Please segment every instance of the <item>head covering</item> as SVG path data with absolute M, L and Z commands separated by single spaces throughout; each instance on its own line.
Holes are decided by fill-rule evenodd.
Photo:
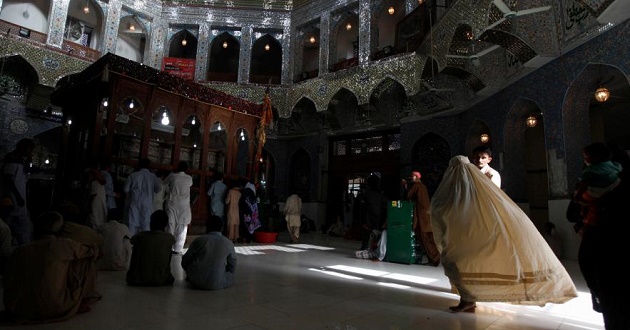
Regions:
M 256 192 L 256 189 L 254 185 L 250 182 L 248 182 L 245 186 L 246 189 L 251 189 L 255 196 Z
M 413 171 L 411 174 L 411 177 L 415 177 L 414 176 L 418 177 L 419 180 L 421 177 L 421 173 L 417 171 Z

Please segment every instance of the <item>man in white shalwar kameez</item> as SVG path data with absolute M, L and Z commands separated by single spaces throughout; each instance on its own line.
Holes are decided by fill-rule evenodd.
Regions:
M 449 279 L 454 291 L 460 295 L 460 305 L 450 307 L 451 312 L 474 312 L 477 301 L 507 302 L 518 304 L 543 306 L 547 303 L 563 303 L 577 296 L 576 288 L 567 272 L 530 219 L 510 198 L 464 156 L 459 155 L 452 158 L 441 182 L 432 199 L 431 206 L 431 219 L 435 241 L 440 252 L 445 274 Z
M 193 183 L 192 177 L 186 173 L 188 166 L 185 161 L 181 161 L 178 165 L 176 172 L 171 173 L 164 179 L 165 199 L 165 210 L 168 215 L 169 220 L 167 230 L 167 232 L 173 235 L 175 239 L 172 253 L 181 254 L 186 240 L 187 230 L 192 218 L 190 203 L 190 189 Z
M 287 228 L 289 232 L 290 236 L 290 243 L 298 243 L 299 238 L 300 234 L 301 221 L 302 207 L 302 201 L 300 197 L 296 194 L 291 194 L 287 199 L 283 210 L 285 215 L 285 219 L 287 223 Z
M 141 231 L 150 231 L 150 218 L 153 211 L 153 197 L 155 193 L 159 192 L 162 186 L 161 180 L 153 173 L 149 171 L 150 163 L 150 159 L 142 158 L 139 162 L 137 171 L 129 175 L 123 188 L 124 192 L 128 195 L 128 222 L 130 234 L 132 237 L 137 233 Z

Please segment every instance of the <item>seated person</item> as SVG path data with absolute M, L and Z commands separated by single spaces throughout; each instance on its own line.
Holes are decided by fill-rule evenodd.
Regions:
M 369 259 L 375 261 L 382 261 L 386 258 L 387 235 L 387 230 L 385 229 L 382 231 L 374 230 L 371 232 L 367 249 L 363 250 L 356 251 L 355 254 L 356 257 L 362 259 Z
M 229 287 L 234 283 L 234 275 L 237 262 L 235 250 L 233 243 L 221 234 L 222 222 L 221 217 L 214 215 L 210 215 L 206 223 L 206 234 L 195 239 L 190 245 L 188 250 L 182 257 L 181 264 L 186 273 L 186 280 L 190 282 L 193 286 L 200 289 L 217 290 Z
M 168 214 L 163 210 L 157 210 L 152 213 L 150 221 L 150 231 L 139 232 L 130 239 L 133 246 L 129 269 L 126 275 L 127 284 L 137 286 L 155 286 L 172 285 L 174 281 L 170 267 L 172 254 L 171 250 L 175 240 L 172 234 L 165 232 L 168 223 Z
M 98 271 L 97 262 L 102 256 L 104 244 L 103 237 L 95 230 L 87 225 L 83 225 L 84 222 L 78 208 L 72 204 L 64 204 L 58 209 L 64 220 L 63 229 L 58 236 L 72 239 L 84 245 L 96 245 L 98 248 L 98 253 L 97 260 L 86 263 L 87 271 L 87 278 L 86 276 L 87 286 L 86 292 L 84 295 L 84 301 L 90 303 L 96 302 L 102 298 L 101 294 L 97 290 L 97 277 Z M 86 308 L 90 305 L 86 304 Z
M 45 212 L 36 219 L 34 226 L 34 241 L 16 248 L 11 256 L 3 279 L 4 283 L 4 304 L 7 315 L 16 323 L 31 323 L 52 322 L 65 320 L 73 316 L 78 312 L 88 311 L 83 304 L 88 284 L 88 270 L 87 263 L 93 263 L 98 255 L 98 247 L 94 244 L 83 244 L 69 238 L 59 237 L 64 226 L 63 216 L 56 212 Z
M 103 257 L 99 261 L 99 270 L 127 270 L 129 266 L 129 262 L 131 257 L 132 246 L 130 240 L 130 234 L 127 226 L 115 220 L 110 220 L 98 229 L 104 240 Z

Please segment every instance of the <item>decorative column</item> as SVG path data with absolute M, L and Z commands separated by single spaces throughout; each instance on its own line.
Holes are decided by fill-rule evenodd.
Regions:
M 238 84 L 244 84 L 249 82 L 250 72 L 251 55 L 252 47 L 252 38 L 253 28 L 250 24 L 242 27 L 241 32 L 241 44 L 239 57 L 239 61 Z
M 150 37 L 150 51 L 148 56 L 145 52 L 145 64 L 150 66 L 159 70 L 161 69 L 162 61 L 164 54 L 164 49 L 166 41 L 166 36 L 168 29 L 168 23 L 164 21 L 154 22 Z
M 52 1 L 52 5 L 47 38 L 46 43 L 51 46 L 61 48 L 63 41 L 63 37 L 65 30 L 65 26 L 67 18 L 67 14 L 70 0 L 63 0 L 61 1 Z
M 319 61 L 319 76 L 321 77 L 323 74 L 328 73 L 329 68 L 330 52 L 329 43 L 330 45 L 330 33 L 331 35 L 330 26 L 330 10 L 325 12 L 321 13 L 320 22 L 320 38 Z
M 291 64 L 292 60 L 291 55 L 291 49 L 292 45 L 290 36 L 296 34 L 291 34 L 291 27 L 286 25 L 283 29 L 282 52 L 282 66 L 283 70 L 281 74 L 281 84 L 290 84 L 292 81 L 292 68 Z
M 370 58 L 371 42 L 371 25 L 370 0 L 360 0 L 359 3 L 359 66 L 366 66 L 369 62 Z
M 204 22 L 199 26 L 198 35 L 198 44 L 197 51 L 195 73 L 195 81 L 202 81 L 206 80 L 208 67 L 209 46 L 210 42 L 210 26 L 209 22 Z
M 110 1 L 107 5 L 107 11 L 105 17 L 105 25 L 103 33 L 103 41 L 98 48 L 102 55 L 104 55 L 110 52 L 115 54 L 116 50 L 116 44 L 118 37 L 118 30 L 121 17 L 122 7 L 122 2 L 114 0 L 115 1 Z

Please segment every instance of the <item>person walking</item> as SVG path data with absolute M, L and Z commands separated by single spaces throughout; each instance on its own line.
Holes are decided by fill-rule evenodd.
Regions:
M 223 173 L 219 172 L 216 172 L 215 175 L 216 180 L 213 182 L 207 192 L 207 196 L 209 197 L 209 215 L 216 215 L 220 217 L 222 221 L 223 225 L 223 230 L 227 231 L 228 228 L 226 223 L 225 210 L 225 202 L 227 191 L 227 186 L 223 180 Z
M 459 305 L 449 307 L 450 312 L 474 312 L 478 301 L 496 302 L 508 302 L 516 304 L 543 306 L 548 303 L 563 303 L 577 296 L 577 291 L 570 277 L 565 269 L 527 215 L 499 188 L 471 163 L 468 157 L 459 155 L 452 158 L 440 184 L 436 191 L 430 204 L 434 238 L 440 252 L 445 274 L 449 279 L 454 292 L 460 295 Z
M 285 215 L 285 219 L 287 223 L 287 226 L 290 237 L 290 243 L 298 243 L 299 238 L 300 234 L 301 221 L 302 209 L 302 201 L 300 197 L 296 194 L 291 194 L 287 199 L 285 203 L 283 211 Z
M 83 174 L 84 200 L 84 209 L 87 216 L 87 220 L 86 225 L 96 230 L 101 226 L 105 224 L 107 220 L 107 198 L 105 184 L 106 183 L 100 172 L 97 168 L 97 164 L 95 162 L 85 170 Z
M 128 196 L 128 223 L 130 234 L 132 237 L 138 232 L 150 230 L 150 220 L 153 209 L 153 200 L 154 194 L 159 192 L 162 188 L 162 182 L 156 175 L 149 170 L 150 164 L 150 160 L 146 158 L 139 159 L 137 171 L 130 174 L 125 183 L 123 190 Z
M 432 266 L 437 266 L 440 262 L 440 254 L 435 242 L 431 220 L 431 216 L 429 213 L 430 198 L 426 187 L 421 181 L 421 172 L 415 171 L 411 173 L 412 185 L 409 189 L 405 180 L 403 180 L 403 187 L 407 192 L 406 197 L 414 203 L 413 214 L 413 222 L 412 227 L 416 237 L 428 259 L 428 264 Z
M 193 184 L 192 177 L 185 172 L 189 169 L 186 161 L 180 161 L 175 172 L 168 175 L 164 180 L 165 200 L 165 209 L 169 219 L 167 232 L 173 235 L 175 239 L 175 243 L 172 251 L 176 254 L 181 254 L 185 244 L 188 226 L 192 220 L 192 216 L 190 204 L 190 189 Z
M 240 190 L 238 186 L 234 186 L 230 188 L 226 196 L 225 203 L 228 208 L 227 215 L 227 235 L 228 239 L 235 243 L 236 243 L 239 236 L 240 215 L 239 204 L 242 195 Z

